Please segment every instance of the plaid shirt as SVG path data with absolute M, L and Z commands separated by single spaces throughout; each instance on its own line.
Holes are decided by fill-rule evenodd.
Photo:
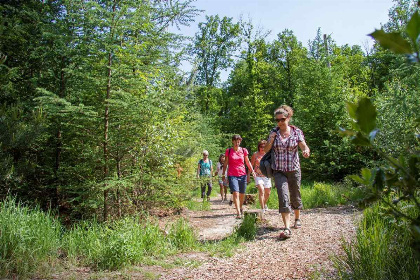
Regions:
M 294 171 L 300 169 L 300 165 L 298 153 L 298 143 L 304 141 L 304 136 L 302 131 L 298 128 L 294 126 L 290 125 L 290 136 L 284 141 L 281 140 L 280 130 L 277 128 L 272 129 L 270 133 L 275 132 L 277 133 L 272 148 L 274 152 L 274 159 L 272 162 L 272 170 L 289 171 Z

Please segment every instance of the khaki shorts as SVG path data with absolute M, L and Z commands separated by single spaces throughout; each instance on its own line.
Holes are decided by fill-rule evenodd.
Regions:
M 271 188 L 272 186 L 271 179 L 266 177 L 255 177 L 255 184 L 258 185 L 263 185 L 265 189 L 266 188 Z

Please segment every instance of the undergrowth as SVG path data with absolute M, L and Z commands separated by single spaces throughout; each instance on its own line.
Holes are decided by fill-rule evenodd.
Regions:
M 63 264 L 67 262 L 76 266 L 87 266 L 99 270 L 115 270 L 132 265 L 143 264 L 151 265 L 164 261 L 167 257 L 181 252 L 194 251 L 203 251 L 211 254 L 230 256 L 241 242 L 254 239 L 257 231 L 254 217 L 246 216 L 241 224 L 235 230 L 232 235 L 222 240 L 214 242 L 198 242 L 195 232 L 183 217 L 163 229 L 159 227 L 157 221 L 150 218 L 139 220 L 139 217 L 128 217 L 117 221 L 106 223 L 100 223 L 96 221 L 86 221 L 76 224 L 68 230 L 61 226 L 57 219 L 39 209 L 31 209 L 17 203 L 12 199 L 7 199 L 1 203 L 0 216 L 0 276 L 5 277 L 15 277 L 24 279 L 43 273 L 40 269 L 44 267 L 53 267 L 56 263 Z
M 414 256 L 414 252 L 410 246 L 410 236 L 407 223 L 402 222 L 398 222 L 389 217 L 381 215 L 381 205 L 378 204 L 365 210 L 364 214 L 357 231 L 356 239 L 351 242 L 347 242 L 343 241 L 344 256 L 336 257 L 335 261 L 335 265 L 338 271 L 340 279 L 359 279 L 363 280 L 390 279 L 420 279 L 420 264 Z
M 347 183 L 335 183 L 313 182 L 309 182 L 303 181 L 301 185 L 301 196 L 304 208 L 307 209 L 322 207 L 338 206 L 363 200 L 364 192 L 362 188 L 354 187 Z M 278 200 L 277 191 L 274 185 L 274 180 L 273 185 L 269 199 L 267 204 L 270 209 L 278 209 Z M 256 193 L 256 201 L 255 208 L 261 208 L 258 200 L 258 195 L 255 187 L 247 192 L 249 193 Z

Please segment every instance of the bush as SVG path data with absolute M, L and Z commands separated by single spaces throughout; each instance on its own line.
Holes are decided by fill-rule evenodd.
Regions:
M 305 209 L 320 207 L 344 205 L 352 202 L 356 202 L 363 199 L 364 195 L 363 189 L 351 186 L 348 182 L 344 183 L 334 183 L 312 182 L 303 181 L 301 187 L 301 195 L 303 203 Z M 270 209 L 274 209 L 278 208 L 278 200 L 277 191 L 273 183 L 273 187 L 267 204 Z M 256 204 L 256 208 L 260 208 L 259 201 Z
M 60 224 L 49 215 L 43 212 L 38 208 L 34 209 L 30 209 L 16 202 L 16 200 L 11 198 L 6 198 L 0 205 L 0 275 L 8 277 L 12 275 L 16 275 L 24 278 L 35 272 L 57 257 L 57 254 L 60 243 L 60 234 L 61 228 Z
M 159 228 L 158 224 L 148 220 L 141 224 L 135 218 L 128 218 L 109 224 L 99 224 L 95 222 L 87 223 L 82 223 L 76 226 L 63 237 L 63 249 L 71 260 L 78 261 L 83 265 L 87 265 L 104 269 L 118 269 L 125 266 L 139 263 L 143 261 L 145 257 L 161 257 L 182 250 L 190 249 L 196 247 L 197 241 L 193 231 L 185 220 L 181 219 L 171 225 L 168 234 Z
M 238 238 L 244 237 L 243 238 L 248 241 L 254 240 L 257 232 L 256 217 L 252 215 L 245 215 L 244 219 L 240 225 L 236 230 L 234 234 L 236 234 Z
M 396 224 L 395 221 L 387 220 L 382 216 L 380 216 L 380 206 L 377 204 L 371 208 L 366 210 L 357 232 L 356 240 L 353 242 L 343 242 L 343 246 L 345 255 L 337 258 L 335 263 L 339 273 L 340 279 L 367 279 L 371 280 L 380 279 L 420 279 L 419 267 L 420 263 L 414 258 L 414 253 L 410 245 L 410 236 L 407 224 Z

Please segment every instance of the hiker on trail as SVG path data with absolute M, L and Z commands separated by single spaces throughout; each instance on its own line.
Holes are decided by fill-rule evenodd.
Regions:
M 252 155 L 251 160 L 251 165 L 252 165 L 256 175 L 255 180 L 255 184 L 258 190 L 259 194 L 259 200 L 261 207 L 261 214 L 264 214 L 265 211 L 268 210 L 267 202 L 270 194 L 272 185 L 271 183 L 271 179 L 263 175 L 259 167 L 261 159 L 265 153 L 264 149 L 267 142 L 266 140 L 260 140 L 258 143 L 258 150 Z M 248 170 L 248 180 L 250 177 L 250 170 Z
M 243 206 L 247 184 L 247 175 L 245 165 L 250 169 L 253 176 L 255 179 L 255 173 L 252 167 L 248 158 L 248 153 L 247 149 L 239 146 L 242 140 L 241 135 L 233 135 L 232 140 L 233 147 L 227 149 L 225 153 L 225 159 L 222 176 L 224 180 L 227 167 L 228 169 L 228 177 L 229 187 L 232 193 L 233 200 L 235 207 L 237 213 L 236 218 L 240 219 L 243 214 Z
M 223 201 L 227 201 L 227 188 L 228 184 L 226 175 L 227 172 L 224 173 L 225 177 L 224 179 L 222 178 L 223 174 L 223 168 L 225 159 L 225 155 L 224 154 L 220 154 L 218 164 L 217 162 L 217 167 L 216 174 L 214 175 L 218 175 L 218 180 L 220 188 L 220 192 L 222 200 Z
M 294 228 L 296 229 L 301 227 L 300 215 L 300 211 L 303 207 L 301 199 L 300 187 L 301 181 L 301 174 L 298 150 L 298 145 L 302 151 L 303 156 L 307 159 L 310 155 L 310 150 L 305 141 L 303 133 L 299 128 L 289 124 L 293 115 L 293 109 L 286 105 L 282 105 L 274 111 L 274 118 L 277 123 L 277 127 L 273 128 L 270 132 L 265 148 L 265 152 L 269 152 L 272 147 L 274 156 L 271 166 L 273 170 L 275 185 L 276 186 L 279 200 L 279 210 L 285 227 L 280 234 L 279 239 L 283 240 L 291 237 L 290 222 L 290 211 L 294 210 L 295 217 Z M 290 201 L 289 198 L 289 191 L 290 193 Z
M 198 162 L 197 177 L 197 178 L 201 179 L 201 198 L 205 199 L 207 196 L 207 199 L 209 202 L 212 189 L 212 184 L 211 177 L 213 173 L 212 161 L 209 158 L 209 153 L 206 149 L 203 152 L 203 158 Z M 206 191 L 206 186 L 207 188 L 207 194 Z

